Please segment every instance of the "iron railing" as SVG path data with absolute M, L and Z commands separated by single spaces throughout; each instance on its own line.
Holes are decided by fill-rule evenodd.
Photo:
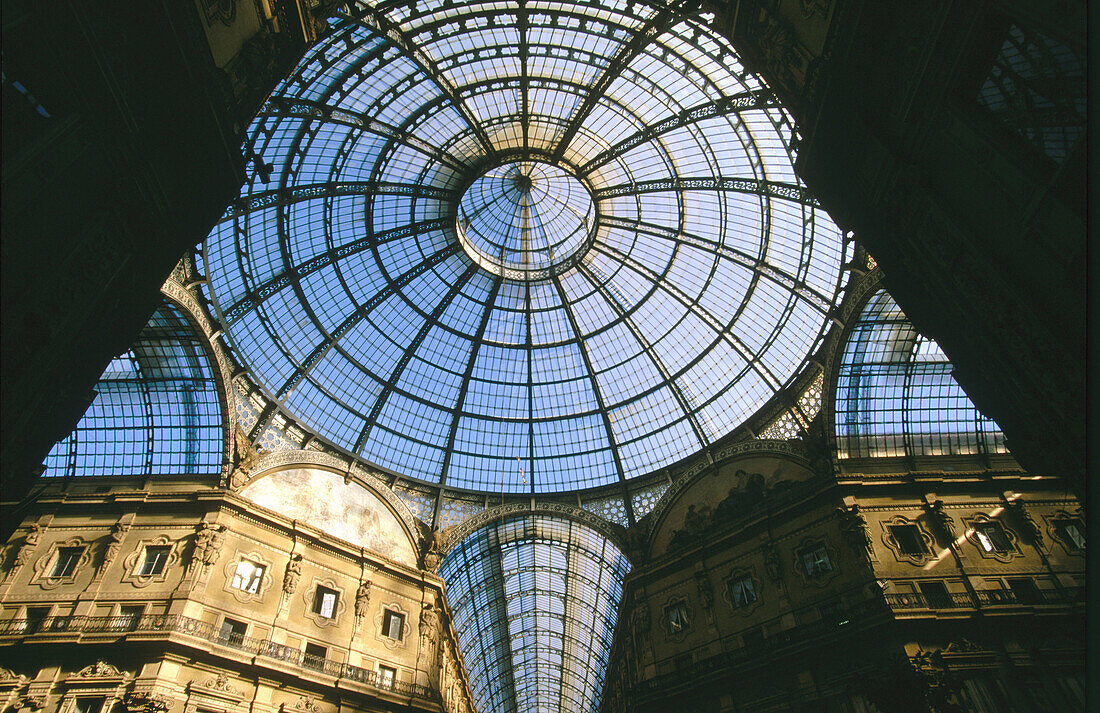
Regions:
M 998 606 L 1065 605 L 1084 601 L 1084 588 L 1074 587 L 1063 590 L 1037 590 L 1025 594 L 1012 590 L 979 590 L 975 592 L 976 599 L 966 592 L 945 592 L 941 594 L 907 593 L 892 593 L 884 595 L 890 608 L 894 610 L 913 610 L 924 609 L 933 610 Z
M 0 637 L 25 637 L 30 635 L 56 633 L 105 634 L 146 634 L 150 633 L 181 634 L 254 655 L 282 662 L 335 677 L 355 681 L 375 689 L 393 692 L 400 695 L 435 701 L 439 700 L 439 694 L 430 687 L 384 678 L 376 671 L 307 654 L 300 650 L 265 639 L 258 639 L 221 631 L 213 624 L 181 615 L 56 616 L 39 619 L 13 619 L 0 622 Z

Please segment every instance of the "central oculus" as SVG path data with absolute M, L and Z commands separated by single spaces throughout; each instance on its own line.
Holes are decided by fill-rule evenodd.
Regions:
M 595 205 L 590 192 L 578 178 L 560 167 L 536 161 L 518 161 L 494 167 L 476 179 L 463 194 L 458 209 L 456 230 L 460 243 L 471 258 L 488 271 L 509 279 L 526 280 L 545 279 L 561 273 L 576 263 L 588 247 L 595 228 Z

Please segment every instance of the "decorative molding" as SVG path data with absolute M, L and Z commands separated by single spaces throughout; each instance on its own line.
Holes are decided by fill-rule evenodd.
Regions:
M 175 540 L 163 533 L 149 540 L 141 539 L 132 553 L 123 561 L 124 571 L 121 581 L 130 583 L 137 588 L 144 588 L 155 582 L 165 582 L 171 569 L 181 560 L 182 540 Z M 145 559 L 145 553 L 148 547 L 169 547 L 168 556 L 159 574 L 141 575 L 140 571 Z
M 561 503 L 537 502 L 533 505 L 528 502 L 513 502 L 483 510 L 456 525 L 443 535 L 443 541 L 440 547 L 440 553 L 443 558 L 467 537 L 479 529 L 495 521 L 513 516 L 540 515 L 549 515 L 562 517 L 576 521 L 591 528 L 610 541 L 625 555 L 628 551 L 628 547 L 625 529 L 581 508 Z
M 376 625 L 375 634 L 375 639 L 381 642 L 389 649 L 407 648 L 407 644 L 411 627 L 410 612 L 395 601 L 382 603 L 373 619 Z M 386 610 L 401 614 L 404 618 L 400 639 L 394 639 L 383 634 L 383 627 Z
M 239 695 L 242 693 L 230 684 L 230 680 L 228 674 L 224 672 L 219 672 L 216 676 L 208 679 L 201 684 L 203 688 L 215 691 L 226 693 L 235 696 Z
M 272 568 L 273 562 L 265 558 L 257 551 L 243 552 L 237 548 L 233 557 L 229 559 L 222 569 L 225 575 L 223 591 L 229 593 L 241 603 L 256 602 L 262 602 L 264 595 L 273 585 Z M 248 560 L 263 566 L 264 570 L 257 591 L 252 593 L 233 587 L 232 584 L 238 563 L 244 560 Z
M 761 604 L 761 582 L 755 572 L 755 567 L 751 565 L 747 567 L 735 567 L 723 581 L 722 594 L 723 599 L 728 603 L 734 614 L 744 617 L 750 616 Z M 738 607 L 732 595 L 732 584 L 746 577 L 752 585 L 755 598 L 752 602 Z
M 117 667 L 102 660 L 98 660 L 93 664 L 88 666 L 80 670 L 76 675 L 83 678 L 94 677 L 121 677 L 123 674 Z
M 1006 526 L 1001 520 L 991 517 L 985 513 L 976 513 L 970 517 L 966 517 L 962 519 L 966 532 L 966 538 L 983 559 L 992 559 L 1005 564 L 1012 562 L 1016 558 L 1022 556 L 1019 546 L 1019 538 L 1016 532 Z M 1001 528 L 1010 544 L 1011 550 L 989 552 L 983 547 L 977 535 L 977 525 L 986 523 L 995 523 Z
M 77 577 L 91 561 L 90 542 L 76 536 L 63 541 L 59 541 L 52 544 L 43 556 L 39 557 L 33 566 L 34 573 L 31 578 L 30 583 L 38 586 L 45 590 L 50 590 L 62 585 L 73 583 Z M 52 568 L 61 548 L 77 548 L 82 548 L 81 556 L 73 570 L 69 575 L 56 577 L 48 575 L 48 571 Z
M 338 626 L 343 614 L 347 609 L 345 593 L 332 578 L 319 578 L 314 576 L 310 589 L 303 594 L 305 605 L 305 616 L 320 628 Z M 337 593 L 337 601 L 331 618 L 324 617 L 314 611 L 314 602 L 318 586 L 323 586 Z
M 794 549 L 793 556 L 795 568 L 804 586 L 811 586 L 819 588 L 824 588 L 839 575 L 840 569 L 837 554 L 834 548 L 830 546 L 826 537 L 810 535 L 804 538 Z M 828 572 L 813 576 L 806 570 L 803 554 L 806 550 L 824 548 L 831 568 Z
M 891 550 L 896 560 L 900 563 L 908 563 L 914 566 L 922 566 L 934 558 L 935 539 L 921 528 L 918 520 L 908 518 L 901 515 L 895 515 L 888 520 L 880 521 L 882 531 L 881 540 L 886 547 Z M 925 552 L 909 554 L 904 552 L 894 536 L 891 527 L 894 526 L 911 526 L 916 527 L 920 538 L 924 544 Z
M 688 603 L 687 598 L 681 595 L 669 597 L 662 609 L 663 617 L 663 630 L 667 640 L 681 643 L 694 628 L 694 612 Z M 682 619 L 673 620 L 673 612 L 678 609 L 682 614 Z M 682 627 L 677 630 L 676 626 Z

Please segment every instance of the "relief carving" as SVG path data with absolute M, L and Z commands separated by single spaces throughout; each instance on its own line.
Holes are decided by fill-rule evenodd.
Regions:
M 302 559 L 302 555 L 298 554 L 292 554 L 286 566 L 282 587 L 284 592 L 288 595 L 293 594 L 296 590 L 301 575 Z
M 371 593 L 372 582 L 369 579 L 362 582 L 358 588 L 355 597 L 354 609 L 356 619 L 360 620 L 367 615 Z
M 202 521 L 196 534 L 194 550 L 192 556 L 191 565 L 201 565 L 205 568 L 215 563 L 220 555 L 220 550 L 224 541 L 224 526 Z
M 116 522 L 112 527 L 102 561 L 99 568 L 100 573 L 106 570 L 109 565 L 115 558 L 121 549 L 123 539 L 129 527 L 121 522 Z

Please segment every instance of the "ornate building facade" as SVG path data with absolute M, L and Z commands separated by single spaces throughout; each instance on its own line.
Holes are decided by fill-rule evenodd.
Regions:
M 851 713 L 1072 711 L 1085 707 L 1084 316 L 1084 2 L 903 4 L 832 1 L 473 3 L 225 1 L 135 8 L 65 5 L 55 17 L 22 0 L 5 0 L 3 547 L 0 553 L 0 695 L 8 709 L 64 713 L 343 713 L 347 711 L 833 711 Z

